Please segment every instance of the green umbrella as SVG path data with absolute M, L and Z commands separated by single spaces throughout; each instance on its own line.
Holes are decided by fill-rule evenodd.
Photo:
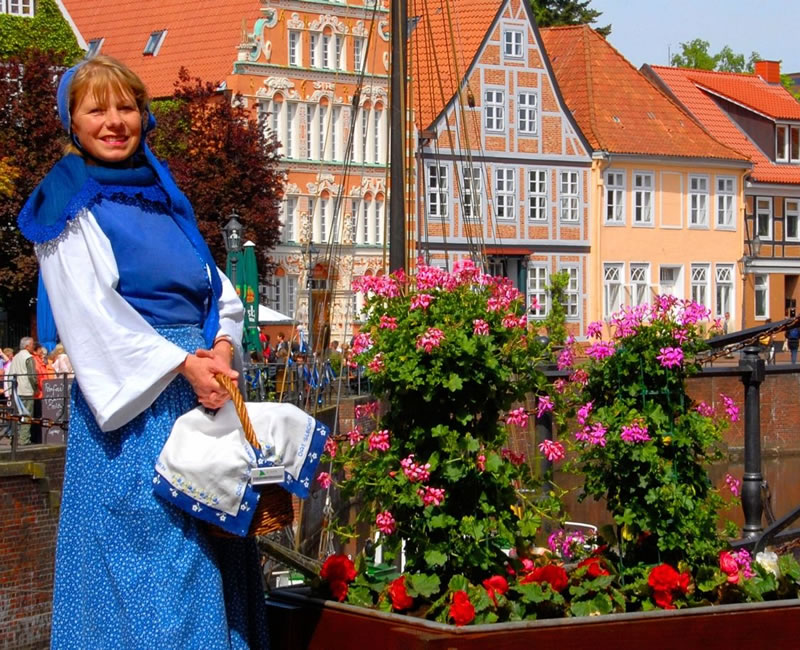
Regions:
M 257 313 L 258 307 L 258 276 L 255 255 L 255 245 L 251 242 L 247 242 L 242 251 L 228 252 L 226 267 L 226 272 L 242 302 L 245 310 L 244 319 L 243 347 L 247 359 L 250 353 L 255 351 L 261 360 L 262 350 L 259 337 Z

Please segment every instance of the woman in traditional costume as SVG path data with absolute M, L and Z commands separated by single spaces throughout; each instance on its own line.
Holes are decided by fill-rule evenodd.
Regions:
M 241 340 L 243 317 L 241 301 L 214 261 L 197 228 L 191 205 L 143 140 L 154 124 L 143 82 L 122 63 L 100 55 L 68 70 L 61 79 L 57 95 L 60 118 L 70 137 L 69 150 L 32 194 L 19 217 L 20 230 L 35 246 L 44 285 L 60 337 L 68 350 L 75 371 L 55 571 L 52 647 L 57 649 L 132 648 L 219 649 L 267 647 L 265 607 L 257 550 L 252 539 L 219 539 L 209 536 L 201 523 L 153 495 L 154 463 L 177 418 L 200 403 L 210 409 L 220 408 L 228 396 L 214 378 L 215 373 L 238 376 L 230 367 L 234 344 Z

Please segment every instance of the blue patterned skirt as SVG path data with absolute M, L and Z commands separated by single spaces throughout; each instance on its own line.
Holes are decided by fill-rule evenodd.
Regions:
M 101 432 L 77 384 L 73 382 L 68 443 L 57 545 L 51 647 L 57 650 L 153 649 L 198 650 L 264 649 L 269 647 L 263 589 L 257 548 L 253 539 L 222 539 L 208 536 L 201 523 L 154 496 L 151 485 L 156 459 L 176 419 L 196 405 L 196 395 L 187 381 L 179 375 L 146 411 L 118 430 Z M 200 329 L 191 327 L 157 328 L 164 337 L 191 353 L 204 345 Z

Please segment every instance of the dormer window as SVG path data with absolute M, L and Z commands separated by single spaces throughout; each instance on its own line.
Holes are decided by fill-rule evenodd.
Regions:
M 103 38 L 97 38 L 89 41 L 87 45 L 87 49 L 86 58 L 89 59 L 99 54 L 104 40 Z
M 776 162 L 790 162 L 795 163 L 800 162 L 800 126 L 780 125 L 776 125 Z
M 0 14 L 6 14 L 27 17 L 34 17 L 34 0 L 0 0 Z
M 151 33 L 145 47 L 143 54 L 145 55 L 156 56 L 162 45 L 167 32 L 166 30 L 159 30 Z

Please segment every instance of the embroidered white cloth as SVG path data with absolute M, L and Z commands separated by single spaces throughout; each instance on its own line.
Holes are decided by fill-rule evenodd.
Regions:
M 261 453 L 258 458 L 246 440 L 232 401 L 228 401 L 214 416 L 200 406 L 178 418 L 156 464 L 156 472 L 176 490 L 194 501 L 230 515 L 238 514 L 247 488 L 252 467 L 268 465 L 285 465 L 285 476 L 283 487 L 302 497 L 306 497 L 328 433 L 328 428 L 294 405 L 282 403 L 246 403 L 246 407 L 261 448 Z

